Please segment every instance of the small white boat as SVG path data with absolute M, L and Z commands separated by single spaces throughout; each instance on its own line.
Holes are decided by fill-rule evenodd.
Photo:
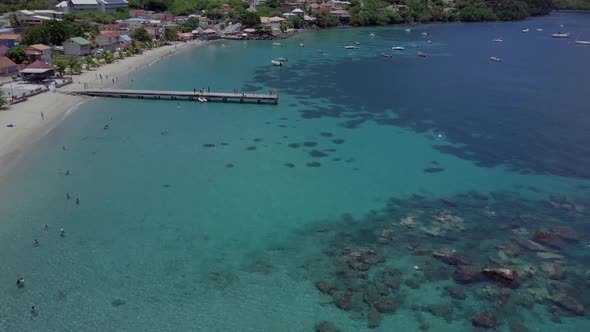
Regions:
M 432 41 L 431 40 L 427 40 L 428 45 L 429 44 L 432 44 Z
M 391 48 L 393 49 L 392 50 L 398 51 L 402 51 L 406 48 L 400 46 L 396 46 Z
M 198 101 L 202 103 L 209 101 L 206 99 L 207 98 L 202 97 L 198 97 Z
M 299 43 L 300 48 L 301 47 L 302 47 L 306 46 L 302 43 Z
M 289 59 L 282 57 L 277 58 L 278 61 L 283 62 L 287 62 L 288 60 Z
M 421 34 L 425 36 L 426 36 L 430 35 L 426 32 L 422 32 Z
M 576 44 L 583 45 L 590 45 L 590 41 L 580 40 L 579 41 L 575 41 Z
M 276 66 L 282 66 L 283 64 L 283 63 L 277 60 L 272 60 L 271 63 Z
M 563 24 L 560 24 L 560 28 L 563 28 L 564 27 Z
M 380 52 L 381 56 L 389 58 L 390 58 L 394 55 L 387 53 L 381 53 Z
M 370 33 L 371 38 L 372 37 L 375 37 L 376 36 L 375 33 Z
M 276 42 L 274 42 L 273 45 L 276 46 L 281 46 L 282 48 L 283 44 Z
M 541 32 L 544 30 L 540 28 L 537 28 L 536 31 Z
M 527 28 L 528 29 L 523 29 L 522 32 L 525 33 L 529 32 L 531 30 Z
M 411 29 L 405 29 L 404 31 L 409 33 L 410 31 L 411 33 Z
M 569 38 L 570 36 L 570 34 L 568 33 L 560 33 L 562 32 L 558 33 L 552 34 L 552 37 L 555 38 Z
M 494 42 L 503 42 L 503 39 L 501 38 L 497 38 L 492 41 Z
M 420 58 L 421 57 L 425 58 L 427 55 L 426 54 L 422 52 L 418 52 L 417 54 Z
M 489 60 L 496 62 L 502 62 L 502 59 L 498 57 L 493 56 L 489 58 L 491 59 Z
M 360 47 L 353 45 L 347 45 L 349 46 L 344 46 L 345 49 L 357 49 Z

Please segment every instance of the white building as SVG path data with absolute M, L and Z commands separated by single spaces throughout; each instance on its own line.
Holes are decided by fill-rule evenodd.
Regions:
M 102 12 L 117 11 L 115 10 L 120 9 L 124 10 L 128 9 L 129 5 L 127 0 L 99 0 L 97 1 L 98 3 L 99 11 Z
M 114 11 L 118 9 L 122 9 L 124 10 L 128 9 L 128 0 L 67 0 L 67 2 L 63 1 L 56 5 L 56 10 L 64 11 L 64 13 L 87 12 L 105 12 Z
M 94 12 L 98 11 L 98 5 L 97 0 L 68 0 L 67 8 L 65 12 L 67 13 L 84 12 L 90 12 L 90 11 Z

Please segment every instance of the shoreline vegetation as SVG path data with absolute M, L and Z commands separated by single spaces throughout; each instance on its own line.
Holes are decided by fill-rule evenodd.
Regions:
M 147 50 L 140 54 L 85 71 L 78 75 L 73 76 L 73 83 L 57 89 L 53 92 L 46 92 L 29 98 L 24 102 L 8 106 L 0 112 L 0 167 L 3 171 L 0 175 L 0 179 L 7 174 L 6 170 L 11 168 L 19 158 L 32 146 L 57 127 L 80 106 L 93 98 L 74 96 L 63 91 L 81 90 L 85 88 L 105 88 L 128 82 L 138 72 L 167 57 L 207 43 L 203 41 L 194 41 L 186 43 L 180 43 Z M 7 128 L 5 124 L 13 124 L 15 127 Z M 100 74 L 104 77 L 102 81 L 98 78 Z

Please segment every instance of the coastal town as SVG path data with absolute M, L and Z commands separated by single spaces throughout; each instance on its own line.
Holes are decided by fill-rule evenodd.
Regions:
M 175 0 L 160 4 L 138 0 L 69 0 L 60 2 L 48 0 L 16 1 L 10 6 L 11 1 L 0 7 L 4 13 L 0 18 L 0 82 L 0 105 L 22 102 L 34 95 L 58 88 L 72 81 L 72 76 L 140 54 L 147 50 L 173 44 L 220 39 L 277 39 L 290 37 L 302 29 L 313 29 L 340 26 L 355 26 L 438 21 L 471 21 L 516 19 L 548 12 L 552 7 L 527 0 L 511 1 L 500 0 L 472 1 L 438 0 L 434 1 L 398 0 L 379 1 L 375 0 L 358 1 L 324 0 L 233 0 L 226 2 L 219 0 L 187 1 Z M 515 6 L 522 1 L 528 7 Z

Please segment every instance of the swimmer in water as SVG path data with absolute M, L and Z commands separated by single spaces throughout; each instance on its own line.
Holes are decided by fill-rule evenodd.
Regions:
M 70 197 L 69 193 L 66 193 L 66 199 L 69 200 L 70 198 Z
M 62 228 L 60 231 L 60 237 L 65 237 L 65 230 Z
M 23 278 L 19 276 L 17 279 L 16 284 L 18 288 L 20 288 L 24 287 L 24 278 Z
M 79 198 L 76 198 L 76 203 L 75 201 L 76 205 L 78 205 L 80 204 L 80 202 Z
M 43 227 L 44 230 L 48 230 L 49 226 L 48 224 L 44 224 Z
M 35 239 L 33 243 L 33 247 L 38 247 L 39 246 L 39 242 L 38 239 Z
M 416 265 L 415 267 L 414 265 L 414 268 L 416 271 L 420 271 L 422 269 L 420 267 Z

